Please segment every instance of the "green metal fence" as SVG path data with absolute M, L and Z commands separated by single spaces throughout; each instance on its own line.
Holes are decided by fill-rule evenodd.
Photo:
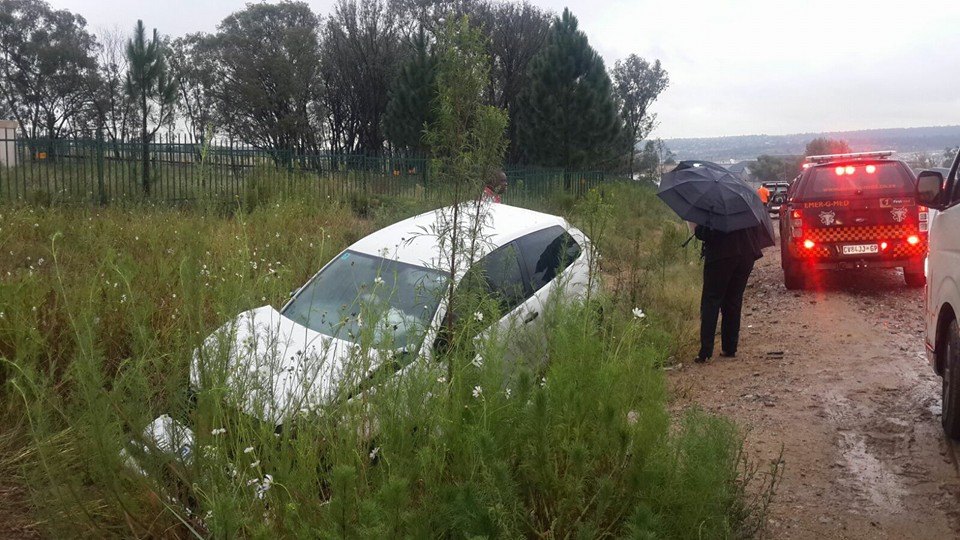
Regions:
M 0 139 L 0 202 L 23 201 L 50 204 L 78 202 L 104 204 L 130 201 L 175 204 L 206 200 L 232 202 L 265 192 L 313 193 L 322 197 L 342 197 L 356 194 L 424 199 L 437 194 L 437 187 L 431 181 L 429 160 L 415 156 L 364 156 L 288 150 L 274 151 L 227 143 L 203 145 L 183 136 L 171 136 L 149 144 L 150 165 L 149 186 L 143 186 L 141 143 L 94 139 Z M 504 199 L 509 203 L 549 197 L 561 193 L 581 194 L 605 181 L 605 173 L 507 167 L 508 189 Z

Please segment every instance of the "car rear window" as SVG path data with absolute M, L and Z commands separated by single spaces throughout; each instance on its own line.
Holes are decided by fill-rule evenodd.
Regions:
M 869 163 L 858 162 L 854 163 L 839 163 L 819 166 L 811 170 L 804 188 L 803 198 L 807 199 L 822 198 L 829 199 L 862 196 L 891 196 L 910 195 L 914 192 L 913 179 L 906 169 L 897 162 L 881 162 Z

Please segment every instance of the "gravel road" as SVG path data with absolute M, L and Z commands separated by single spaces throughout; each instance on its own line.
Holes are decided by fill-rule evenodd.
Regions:
M 922 289 L 907 289 L 898 270 L 825 274 L 811 291 L 791 292 L 783 287 L 777 249 L 768 249 L 753 273 L 746 296 L 740 350 L 736 359 L 715 358 L 705 365 L 686 363 L 669 374 L 679 408 L 693 404 L 734 419 L 747 431 L 747 454 L 757 463 L 771 463 L 783 452 L 784 472 L 768 517 L 766 534 L 773 538 L 951 538 L 960 536 L 960 482 L 952 445 L 945 440 L 940 427 L 940 379 L 932 371 L 924 355 L 922 319 Z

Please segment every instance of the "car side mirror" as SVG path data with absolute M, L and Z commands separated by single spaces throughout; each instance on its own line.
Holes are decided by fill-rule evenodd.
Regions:
M 943 201 L 943 195 L 945 192 L 945 182 L 942 173 L 935 171 L 922 171 L 918 176 L 916 194 L 918 203 L 938 210 L 943 210 L 946 206 Z

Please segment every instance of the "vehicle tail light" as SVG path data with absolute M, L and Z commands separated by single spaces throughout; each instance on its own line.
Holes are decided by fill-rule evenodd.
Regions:
M 856 169 L 852 166 L 849 165 L 845 167 L 845 174 L 850 175 L 854 174 L 855 170 Z
M 884 241 L 880 243 L 880 250 L 882 251 L 886 251 L 889 246 L 888 247 L 888 242 Z
M 799 219 L 801 218 L 801 214 L 799 210 L 793 210 L 791 214 L 791 217 L 794 219 Z
M 912 235 L 907 238 L 907 240 L 908 244 L 912 245 L 916 245 L 920 243 L 920 238 L 916 235 Z
M 813 248 L 814 246 L 815 248 L 815 242 L 809 239 L 803 240 L 803 244 L 804 248 L 808 249 L 808 250 Z
M 866 173 L 871 174 L 872 174 L 876 172 L 876 166 L 871 164 L 872 165 L 867 165 L 865 168 Z
M 840 166 L 839 166 L 835 168 L 835 171 L 836 175 L 841 176 L 844 174 L 844 167 Z

